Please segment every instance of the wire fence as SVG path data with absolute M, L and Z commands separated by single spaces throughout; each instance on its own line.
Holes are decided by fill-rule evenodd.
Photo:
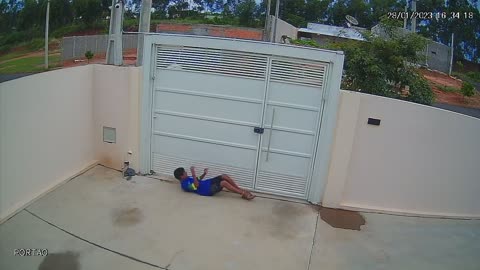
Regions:
M 106 53 L 107 49 L 108 39 L 108 35 L 90 35 L 88 36 L 81 36 L 63 37 L 61 44 L 62 51 L 61 55 L 62 61 L 85 57 L 85 52 L 90 51 L 95 54 Z M 123 35 L 123 49 L 132 49 L 137 48 L 138 35 L 132 34 L 128 35 Z

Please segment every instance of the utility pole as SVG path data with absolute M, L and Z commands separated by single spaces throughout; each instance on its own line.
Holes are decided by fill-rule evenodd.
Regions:
M 277 28 L 279 13 L 279 8 L 280 0 L 276 0 L 276 5 L 275 16 L 275 20 L 273 30 L 273 40 L 272 38 L 271 42 L 276 43 L 276 36 Z
M 270 21 L 271 4 L 271 0 L 268 0 L 266 13 L 264 33 L 264 41 L 270 41 L 271 24 Z M 268 33 L 267 31 L 268 29 Z
M 136 66 L 141 66 L 143 63 L 143 49 L 144 37 L 144 33 L 149 32 L 150 32 L 150 24 L 151 14 L 152 0 L 142 0 L 141 6 L 141 10 L 139 22 L 139 31 L 137 47 L 137 55 Z
M 402 28 L 407 29 L 407 17 L 409 16 L 404 16 L 404 27 Z M 404 12 L 406 12 L 403 14 L 407 14 L 408 10 L 408 1 L 405 6 Z
M 454 34 L 452 31 L 451 42 L 450 62 L 449 69 L 449 74 L 450 76 L 452 72 L 453 62 L 454 46 Z
M 47 0 L 46 18 L 45 31 L 45 57 L 44 59 L 45 69 L 48 69 L 49 66 L 48 61 L 48 45 L 49 27 L 49 16 L 50 4 L 50 0 Z
M 107 64 L 111 64 L 119 66 L 123 65 L 123 45 L 122 30 L 122 26 L 124 11 L 124 5 L 123 0 L 112 0 L 111 13 L 110 20 L 109 35 L 107 47 Z

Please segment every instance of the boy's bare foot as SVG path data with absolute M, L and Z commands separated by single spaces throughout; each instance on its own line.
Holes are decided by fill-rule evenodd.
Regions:
M 256 196 L 251 193 L 248 191 L 244 191 L 242 195 L 242 198 L 247 200 L 251 200 L 256 197 Z

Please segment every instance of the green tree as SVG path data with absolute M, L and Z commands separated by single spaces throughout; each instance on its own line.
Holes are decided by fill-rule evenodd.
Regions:
M 130 17 L 131 15 L 132 17 L 140 13 L 141 3 L 142 5 L 142 0 L 128 0 L 130 1 L 126 1 L 126 4 L 125 17 L 127 13 L 130 13 Z M 103 3 L 102 4 L 103 6 Z
M 168 17 L 171 18 L 185 18 L 187 14 L 185 11 L 188 10 L 189 6 L 189 3 L 186 1 L 188 0 L 171 0 L 170 3 L 170 4 L 167 9 L 168 11 Z
M 332 0 L 306 0 L 305 7 L 305 20 L 307 23 L 310 22 L 323 22 L 326 18 L 328 7 L 332 2 Z
M 367 41 L 352 41 L 337 43 L 332 43 L 325 46 L 327 48 L 341 50 L 345 51 L 345 76 L 342 83 L 344 89 L 359 91 L 384 96 L 400 98 L 402 90 L 408 85 L 410 89 L 410 95 L 405 99 L 424 104 L 431 104 L 433 100 L 433 94 L 427 82 L 417 73 L 413 63 L 421 61 L 422 56 L 416 53 L 426 47 L 426 40 L 422 37 L 416 34 L 411 33 L 404 35 L 397 34 L 393 30 L 391 38 L 385 39 L 374 36 L 367 32 L 364 35 Z M 392 29 L 393 22 L 383 21 L 381 25 L 387 29 Z
M 475 87 L 471 84 L 468 82 L 463 82 L 461 89 L 461 92 L 464 97 L 470 97 L 474 95 L 475 93 Z
M 19 16 L 19 21 L 18 23 L 19 29 L 25 30 L 33 27 L 40 24 L 41 19 L 41 9 L 39 3 L 35 0 L 25 0 L 23 9 L 20 11 Z
M 0 33 L 3 33 L 8 31 L 9 29 L 10 28 L 8 14 L 9 16 L 8 9 L 8 4 L 4 1 L 0 1 Z
M 68 24 L 72 23 L 73 19 L 73 11 L 72 2 L 65 0 L 50 0 L 50 12 L 49 16 L 50 16 L 49 22 L 50 30 L 53 30 L 62 26 L 68 25 Z M 38 3 L 41 7 L 41 13 L 40 19 L 42 27 L 45 25 L 44 17 L 46 10 L 47 0 L 42 0 Z
M 370 24 L 369 27 L 371 27 L 379 23 L 382 16 L 384 16 L 390 12 L 396 12 L 403 11 L 405 6 L 405 0 L 397 1 L 399 0 L 370 0 L 368 4 L 369 7 L 371 11 L 370 13 L 370 17 L 368 20 Z M 418 1 L 418 3 L 423 2 L 425 2 L 423 0 L 422 1 Z
M 207 12 L 211 12 L 214 11 L 215 4 L 215 0 L 203 0 L 204 2 L 205 9 L 209 11 Z
M 305 19 L 305 7 L 306 5 L 305 0 L 290 0 L 288 1 L 281 1 L 280 4 L 279 17 L 283 20 L 297 27 L 304 27 L 307 25 L 307 21 Z M 272 1 L 273 11 L 275 6 L 275 1 Z
M 237 5 L 237 0 L 224 0 L 226 1 L 221 0 L 219 4 L 223 3 L 222 14 L 222 15 L 226 17 L 230 17 L 234 15 L 236 11 Z
M 328 9 L 327 16 L 327 20 L 329 24 L 337 25 L 340 26 L 345 24 L 345 16 L 348 15 L 355 17 L 359 22 L 359 26 L 364 27 L 372 27 L 371 16 L 371 9 L 365 0 L 338 0 Z
M 478 44 L 480 44 L 480 13 L 477 6 L 478 1 L 456 0 L 445 1 L 435 0 L 427 0 L 423 1 L 419 1 L 417 7 L 417 11 L 431 11 L 445 14 L 445 18 L 426 20 L 418 22 L 418 32 L 422 35 L 445 44 L 451 44 L 451 34 L 455 33 L 454 44 L 454 58 L 457 60 L 465 59 L 466 54 L 470 56 L 474 62 L 480 61 L 478 50 Z M 460 15 L 454 19 L 451 14 Z
M 207 11 L 208 12 L 212 12 L 214 9 L 215 4 L 215 0 L 193 0 L 196 6 L 195 5 L 195 10 L 199 12 Z
M 225 3 L 224 0 L 215 0 L 213 10 L 217 12 L 223 12 Z
M 7 33 L 14 29 L 17 23 L 17 16 L 20 10 L 19 2 L 12 0 L 8 1 L 4 0 L 4 1 L 0 0 L 0 33 Z
M 103 11 L 102 4 L 101 0 L 73 0 L 73 9 L 75 18 L 78 19 L 87 25 L 90 26 L 97 21 L 101 19 Z
M 156 9 L 154 10 L 156 11 L 152 14 L 152 18 L 162 19 L 166 18 L 166 14 L 168 5 L 169 4 L 169 0 L 152 0 L 152 8 Z
M 240 25 L 244 26 L 253 27 L 256 25 L 255 15 L 257 7 L 255 0 L 242 0 L 237 6 L 235 11 L 235 15 L 238 16 Z

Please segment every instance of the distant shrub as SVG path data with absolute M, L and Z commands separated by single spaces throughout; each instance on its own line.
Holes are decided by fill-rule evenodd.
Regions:
M 8 44 L 0 46 L 0 54 L 7 53 L 11 50 L 12 46 Z
M 475 87 L 471 84 L 467 82 L 464 82 L 461 89 L 461 93 L 462 93 L 464 97 L 470 97 L 474 95 L 476 90 L 475 91 Z
M 27 48 L 31 50 L 37 50 L 44 47 L 45 45 L 45 40 L 42 38 L 36 38 L 26 44 Z
M 56 38 L 60 38 L 63 37 L 68 34 L 71 33 L 84 30 L 86 29 L 86 26 L 83 24 L 71 24 L 73 25 L 69 25 L 56 29 L 58 30 L 53 31 L 51 35 Z
M 480 72 L 476 72 L 470 71 L 469 73 L 468 71 L 466 75 L 470 78 L 477 82 L 480 82 Z
M 85 53 L 85 57 L 87 58 L 87 63 L 89 63 L 89 62 L 93 57 L 94 55 L 90 50 Z
M 453 87 L 440 85 L 441 86 L 438 86 L 439 89 L 445 92 L 456 92 L 457 90 L 457 89 Z
M 389 32 L 389 38 L 386 39 L 378 36 L 368 31 L 362 31 L 362 35 L 366 42 L 354 40 L 350 40 L 343 42 L 331 42 L 321 46 L 322 48 L 343 51 L 345 56 L 344 67 L 344 76 L 342 82 L 342 86 L 344 90 L 349 90 L 395 98 L 399 98 L 418 103 L 430 105 L 434 99 L 434 95 L 426 80 L 417 72 L 416 67 L 411 63 L 416 63 L 421 62 L 422 57 L 418 52 L 424 50 L 427 44 L 427 40 L 418 34 L 410 33 L 399 35 L 395 29 L 395 25 L 399 22 L 382 18 L 381 27 Z M 406 97 L 405 86 L 409 86 L 409 92 Z
M 239 21 L 238 19 L 234 17 L 225 16 L 223 17 L 216 17 L 213 19 L 213 23 L 215 24 L 222 25 L 239 25 Z
M 319 48 L 320 46 L 317 42 L 311 39 L 306 40 L 294 39 L 290 39 L 290 43 L 295 45 L 311 47 Z
M 40 37 L 42 37 L 42 30 L 39 28 L 35 28 L 35 27 L 28 30 L 22 31 L 14 31 L 4 35 L 0 39 L 0 47 L 4 47 L 4 46 L 13 48 L 14 47 L 22 43 L 28 42 L 35 38 Z
M 410 79 L 409 88 L 410 86 L 410 88 L 408 97 L 406 99 L 410 101 L 418 103 L 427 105 L 431 105 L 433 103 L 434 99 L 434 94 L 429 85 L 426 79 L 419 75 L 418 75 Z
M 137 31 L 139 26 L 138 27 L 139 21 L 136 19 L 127 19 L 123 21 L 123 28 L 125 29 L 129 29 L 131 31 Z
M 77 23 L 61 27 L 52 32 L 51 36 L 55 38 L 61 38 L 68 35 L 76 32 L 80 32 L 86 30 L 99 30 L 103 33 L 107 32 L 108 34 L 108 27 L 107 22 L 103 21 L 97 21 L 88 26 L 83 23 Z M 134 21 L 130 19 L 131 20 L 125 20 L 125 24 L 130 25 L 132 25 L 136 23 Z
M 460 61 L 456 61 L 456 64 L 460 72 L 461 71 L 462 72 L 464 68 L 464 66 L 462 62 Z

